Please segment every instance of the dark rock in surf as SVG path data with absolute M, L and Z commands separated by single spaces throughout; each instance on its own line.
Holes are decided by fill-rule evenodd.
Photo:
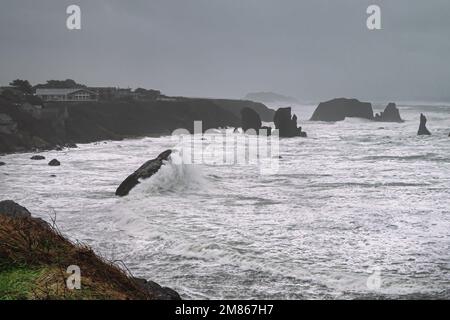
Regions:
M 118 196 L 124 196 L 128 195 L 131 190 L 139 183 L 139 179 L 145 179 L 149 178 L 157 172 L 161 167 L 164 163 L 164 161 L 167 161 L 173 150 L 167 150 L 162 153 L 156 158 L 148 161 L 145 163 L 138 169 L 124 180 L 117 189 L 115 194 Z
M 5 216 L 11 218 L 26 218 L 31 217 L 31 213 L 25 208 L 23 207 L 11 200 L 0 201 L 0 215 Z
M 320 103 L 314 112 L 310 120 L 315 121 L 325 121 L 330 122 L 341 121 L 348 117 L 352 117 L 363 118 L 373 120 L 373 111 L 371 103 L 364 102 L 354 99 L 339 98 L 324 102 Z
M 60 166 L 61 163 L 56 159 L 51 160 L 48 164 L 50 166 Z
M 40 155 L 36 155 L 34 156 L 33 156 L 29 159 L 34 160 L 45 160 L 45 157 Z
M 152 281 L 148 281 L 144 279 L 138 278 L 133 278 L 137 285 L 146 291 L 151 295 L 157 300 L 181 300 L 180 296 L 177 292 L 170 288 L 166 287 L 162 287 L 158 284 Z
M 295 114 L 291 117 L 291 110 L 290 106 L 285 108 L 280 108 L 275 112 L 274 119 L 275 128 L 279 130 L 279 137 L 305 137 L 307 136 L 306 132 L 303 132 L 301 127 L 297 127 L 297 117 Z
M 78 148 L 78 146 L 74 143 L 70 142 L 72 143 L 69 143 L 65 144 L 65 147 L 68 148 Z
M 7 164 L 5 162 L 1 162 L 0 160 L 0 166 L 3 166 Z
M 386 122 L 403 122 L 405 121 L 401 119 L 400 113 L 398 108 L 397 108 L 395 103 L 389 103 L 385 109 L 384 111 L 379 114 L 376 114 L 374 119 L 375 121 Z
M 247 107 L 246 107 L 241 110 L 242 130 L 243 128 L 244 132 L 250 129 L 256 130 L 254 132 L 258 132 L 262 125 L 261 119 L 258 113 L 252 109 Z
M 431 135 L 430 131 L 429 131 L 426 126 L 427 120 L 427 119 L 421 112 L 420 118 L 420 122 L 419 129 L 417 134 L 420 135 Z

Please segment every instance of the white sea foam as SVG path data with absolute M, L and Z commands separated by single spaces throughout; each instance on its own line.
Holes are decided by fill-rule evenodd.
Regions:
M 281 139 L 280 144 L 280 168 L 277 174 L 263 177 L 256 166 L 193 165 L 179 164 L 178 152 L 152 177 L 141 182 L 127 197 L 119 198 L 114 195 L 117 186 L 144 162 L 155 157 L 164 150 L 174 147 L 171 137 L 135 139 L 115 142 L 82 145 L 76 150 L 43 152 L 44 157 L 60 159 L 62 167 L 49 167 L 46 161 L 29 161 L 31 154 L 6 155 L 0 158 L 8 165 L 0 167 L 0 199 L 12 199 L 25 206 L 35 215 L 48 220 L 54 211 L 60 229 L 72 238 L 88 243 L 105 256 L 124 261 L 136 276 L 147 278 L 178 290 L 184 298 L 349 298 L 405 295 L 450 298 L 448 291 L 450 208 L 450 137 L 450 108 L 399 108 L 405 123 L 379 123 L 355 119 L 332 123 L 310 122 L 313 106 L 296 106 L 292 109 L 299 117 L 299 123 L 308 134 L 308 139 Z M 376 268 L 380 268 L 382 283 L 380 290 L 372 291 L 366 285 L 367 276 Z M 420 112 L 424 112 L 429 120 L 428 126 L 433 135 L 428 137 L 416 137 Z M 208 135 L 203 141 L 206 145 L 215 143 Z
M 136 186 L 132 192 L 138 196 L 136 197 L 150 195 L 156 192 L 167 192 L 197 191 L 206 186 L 207 180 L 203 177 L 200 165 L 186 164 L 182 163 L 180 155 L 176 152 L 171 154 L 171 159 L 163 164 L 158 172 L 148 179 L 141 180 L 139 185 Z

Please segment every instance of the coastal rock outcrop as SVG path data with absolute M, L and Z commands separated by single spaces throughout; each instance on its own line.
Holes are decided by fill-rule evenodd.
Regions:
M 399 110 L 396 105 L 395 103 L 389 103 L 383 112 L 379 113 L 376 114 L 374 119 L 375 121 L 386 122 L 404 122 L 401 117 L 400 114 Z
M 241 110 L 242 129 L 245 131 L 249 130 L 247 129 L 252 129 L 256 132 L 258 132 L 262 125 L 261 119 L 258 113 L 254 110 L 250 108 L 246 107 Z
M 168 161 L 171 154 L 173 150 L 166 150 L 160 154 L 157 158 L 150 160 L 145 163 L 132 174 L 125 179 L 120 185 L 117 189 L 115 194 L 118 196 L 124 196 L 128 195 L 131 190 L 139 183 L 139 179 L 145 179 L 149 178 L 157 172 L 161 167 L 164 163 L 164 161 Z
M 31 217 L 31 213 L 25 208 L 23 207 L 11 200 L 0 201 L 0 215 L 2 215 L 11 218 L 18 218 Z
M 60 166 L 61 162 L 56 159 L 52 159 L 48 164 L 50 166 Z
M 45 160 L 45 157 L 40 155 L 36 155 L 34 156 L 33 156 L 29 159 L 34 160 Z
M 107 101 L 68 103 L 64 102 L 44 103 L 41 112 L 43 116 L 38 118 L 16 105 L 21 101 L 11 101 L 0 95 L 0 114 L 2 114 L 0 122 L 0 153 L 7 153 L 54 149 L 58 146 L 70 147 L 67 143 L 88 143 L 106 140 L 121 140 L 127 137 L 137 137 L 159 135 L 169 135 L 176 129 L 182 128 L 194 132 L 194 121 L 202 121 L 203 130 L 222 127 L 241 127 L 240 113 L 242 108 L 248 107 L 256 111 L 260 116 L 262 121 L 271 122 L 275 111 L 262 104 L 251 101 L 219 99 L 209 99 L 174 97 L 144 101 L 135 100 L 131 101 Z
M 151 295 L 157 300 L 181 300 L 180 296 L 177 292 L 172 289 L 167 287 L 163 287 L 156 283 L 152 281 L 149 281 L 145 279 L 137 278 L 133 278 L 133 279 L 142 289 L 146 291 Z
M 2 166 L 6 165 L 6 163 L 1 161 L 0 162 L 0 166 Z
M 302 131 L 302 127 L 297 127 L 297 117 L 295 114 L 291 117 L 291 110 L 290 106 L 285 108 L 280 108 L 275 112 L 274 119 L 275 128 L 279 130 L 279 137 L 305 137 L 307 136 L 306 132 Z
M 420 122 L 419 129 L 417 134 L 420 135 L 431 135 L 430 131 L 426 128 L 427 118 L 421 112 L 420 118 Z
M 363 118 L 371 120 L 373 119 L 373 111 L 371 103 L 366 102 L 362 102 L 356 99 L 337 98 L 326 102 L 321 102 L 314 112 L 310 120 L 315 121 L 326 121 L 330 122 L 341 121 L 348 117 L 352 117 Z

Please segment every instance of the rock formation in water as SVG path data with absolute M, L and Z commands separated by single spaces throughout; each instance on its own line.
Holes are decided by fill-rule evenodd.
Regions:
M 363 102 L 358 101 L 360 100 L 354 99 L 339 98 L 324 102 L 320 103 L 314 112 L 311 118 L 312 121 L 326 121 L 330 122 L 341 121 L 348 117 L 352 117 L 363 118 L 371 120 L 373 119 L 373 111 L 371 103 Z
M 6 163 L 1 161 L 0 162 L 0 166 L 2 166 L 6 165 Z
M 429 131 L 426 126 L 427 120 L 427 119 L 421 112 L 420 119 L 420 123 L 418 133 L 418 135 L 431 135 L 430 131 Z
M 145 179 L 149 178 L 157 172 L 161 167 L 164 163 L 164 161 L 168 161 L 171 154 L 173 150 L 167 150 L 162 153 L 156 158 L 148 161 L 142 165 L 142 166 L 124 180 L 117 189 L 115 194 L 118 196 L 124 196 L 128 195 L 131 190 L 139 183 L 139 179 Z
M 50 166 L 60 166 L 61 163 L 56 159 L 52 159 L 48 164 Z
M 29 159 L 34 160 L 45 160 L 45 157 L 40 155 L 36 155 L 34 156 L 33 156 Z
M 275 128 L 279 130 L 279 137 L 305 137 L 307 136 L 306 132 L 303 132 L 301 127 L 297 127 L 297 117 L 295 114 L 291 117 L 291 110 L 290 106 L 285 108 L 280 108 L 275 112 L 274 119 Z
M 248 130 L 248 129 L 252 129 L 256 132 L 258 132 L 262 125 L 261 119 L 258 113 L 252 109 L 247 107 L 246 107 L 241 110 L 242 130 L 243 128 L 244 132 Z
M 401 119 L 400 113 L 398 108 L 397 108 L 395 103 L 389 103 L 385 109 L 384 111 L 379 114 L 378 113 L 376 114 L 374 119 L 375 121 L 386 122 L 403 122 L 405 121 Z

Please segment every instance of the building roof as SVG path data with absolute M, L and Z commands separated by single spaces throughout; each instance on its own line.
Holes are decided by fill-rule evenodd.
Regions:
M 40 88 L 36 89 L 36 95 L 65 95 L 72 94 L 79 91 L 85 91 L 89 92 L 93 94 L 97 94 L 97 93 L 84 88 Z

